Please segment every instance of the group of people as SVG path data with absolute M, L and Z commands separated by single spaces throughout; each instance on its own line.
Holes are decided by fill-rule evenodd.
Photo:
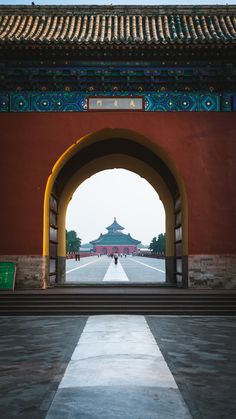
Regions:
M 121 254 L 123 253 L 119 254 L 117 253 L 119 257 L 123 258 L 122 257 L 124 256 L 126 259 L 127 255 L 128 254 Z M 112 257 L 113 258 L 115 253 L 117 252 L 113 253 L 107 254 L 108 257 Z
M 121 252 L 120 256 L 117 252 L 113 252 L 115 253 L 107 254 L 107 256 L 114 258 L 115 264 L 117 264 L 118 260 L 119 255 L 120 257 L 124 256 L 126 259 L 127 255 L 128 254 L 122 254 Z
M 76 261 L 80 261 L 80 254 L 77 252 L 70 252 L 66 254 L 66 258 L 69 259 L 75 259 Z

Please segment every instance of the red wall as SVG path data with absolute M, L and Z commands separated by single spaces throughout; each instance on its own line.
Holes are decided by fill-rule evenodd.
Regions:
M 235 253 L 236 245 L 236 195 L 235 191 L 236 169 L 236 120 L 235 113 L 187 113 L 147 112 L 141 113 L 119 112 L 85 112 L 81 113 L 24 113 L 0 114 L 1 144 L 0 153 L 0 193 L 1 207 L 0 230 L 0 254 L 42 254 L 43 208 L 43 200 L 46 182 L 52 167 L 61 154 L 77 139 L 84 135 L 103 128 L 133 128 L 138 132 L 145 135 L 152 141 L 159 144 L 169 155 L 174 162 L 185 183 L 189 206 L 189 254 L 210 254 Z

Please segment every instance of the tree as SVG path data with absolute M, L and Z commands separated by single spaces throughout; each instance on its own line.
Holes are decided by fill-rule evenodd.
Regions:
M 153 253 L 164 253 L 165 251 L 165 234 L 162 234 L 162 233 L 158 235 L 158 238 L 154 237 L 151 242 L 149 246 L 149 248 L 152 252 Z
M 152 252 L 153 253 L 157 253 L 158 245 L 157 239 L 158 238 L 154 237 L 151 242 L 149 246 L 149 248 Z
M 76 231 L 73 230 L 69 231 L 66 230 L 66 253 L 75 252 L 79 252 L 79 251 L 81 244 L 81 240 L 77 235 Z

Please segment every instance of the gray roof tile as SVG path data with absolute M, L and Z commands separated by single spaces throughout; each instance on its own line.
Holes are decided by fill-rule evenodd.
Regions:
M 128 6 L 120 7 L 91 6 L 90 8 L 84 6 L 76 7 L 69 6 L 65 7 L 12 7 L 0 6 L 0 43 L 60 44 L 67 43 L 75 44 L 79 46 L 88 45 L 108 45 L 112 44 L 123 45 L 132 44 L 136 45 L 147 44 L 197 44 L 230 43 L 236 42 L 236 8 L 232 6 L 223 8 L 218 6 L 207 8 L 193 7 L 184 9 L 180 7 L 137 7 L 132 8 Z

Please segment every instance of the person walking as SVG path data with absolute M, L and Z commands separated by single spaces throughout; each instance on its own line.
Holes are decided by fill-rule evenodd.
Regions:
M 115 264 L 117 264 L 118 260 L 118 254 L 116 251 L 113 256 L 114 256 Z

